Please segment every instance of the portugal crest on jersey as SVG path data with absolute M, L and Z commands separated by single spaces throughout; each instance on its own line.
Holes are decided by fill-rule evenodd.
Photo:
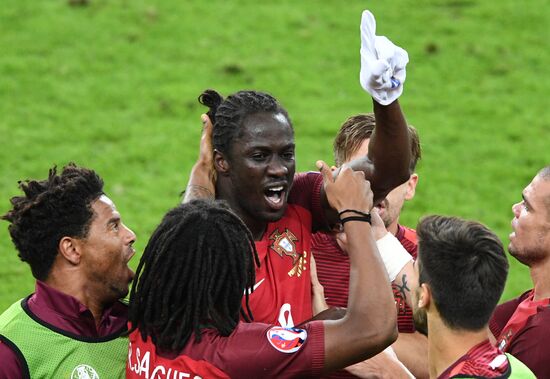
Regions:
M 290 256 L 293 260 L 292 264 L 295 265 L 299 258 L 299 254 L 296 250 L 296 246 L 295 242 L 299 240 L 297 238 L 290 230 L 286 229 L 283 233 L 279 233 L 279 229 L 275 229 L 269 238 L 273 242 L 270 247 L 280 256 L 283 257 L 283 255 Z

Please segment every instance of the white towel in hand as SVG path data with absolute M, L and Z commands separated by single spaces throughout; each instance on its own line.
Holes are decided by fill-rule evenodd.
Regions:
M 362 87 L 379 103 L 383 105 L 387 105 L 393 102 L 401 95 L 406 75 L 405 67 L 409 60 L 407 52 L 403 49 L 395 45 L 387 37 L 375 35 L 376 27 L 376 23 L 374 17 L 370 11 L 363 11 L 360 29 L 361 31 L 361 59 L 360 82 Z

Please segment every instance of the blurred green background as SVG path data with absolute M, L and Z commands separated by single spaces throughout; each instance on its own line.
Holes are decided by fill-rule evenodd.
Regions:
M 96 169 L 105 180 L 107 192 L 116 203 L 126 224 L 138 234 L 137 251 L 142 252 L 148 237 L 166 210 L 178 202 L 197 152 L 201 113 L 206 110 L 195 99 L 205 88 L 214 88 L 226 95 L 241 89 L 260 89 L 274 94 L 289 111 L 296 131 L 298 169 L 313 170 L 316 158 L 332 162 L 332 140 L 341 122 L 349 115 L 372 110 L 371 100 L 358 84 L 359 58 L 359 22 L 362 9 L 370 9 L 377 18 L 379 35 L 385 35 L 409 51 L 408 77 L 401 103 L 409 122 L 419 129 L 424 157 L 418 168 L 420 180 L 415 199 L 407 204 L 401 221 L 412 227 L 423 214 L 440 213 L 480 220 L 497 232 L 507 246 L 512 204 L 520 200 L 521 191 L 541 167 L 549 163 L 550 108 L 548 100 L 550 49 L 549 42 L 550 6 L 547 0 L 531 0 L 527 3 L 512 0 L 320 1 L 272 1 L 90 0 L 87 5 L 76 6 L 60 0 L 25 1 L 4 0 L 0 9 L 0 214 L 9 210 L 9 197 L 18 194 L 17 180 L 46 177 L 49 167 L 73 162 Z M 27 265 L 20 262 L 8 234 L 6 221 L 0 226 L 0 310 L 32 291 L 34 283 Z M 509 298 L 530 287 L 528 271 L 511 258 L 512 268 L 504 298 Z

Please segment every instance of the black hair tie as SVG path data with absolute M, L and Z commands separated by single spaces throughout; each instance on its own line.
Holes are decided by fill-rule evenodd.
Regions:
M 351 221 L 356 221 L 367 222 L 371 225 L 371 214 L 360 211 L 351 209 L 346 209 L 338 213 L 340 217 L 340 221 L 342 225 L 346 222 Z M 353 213 L 359 215 L 357 216 L 350 216 L 342 218 L 341 215 L 345 213 Z

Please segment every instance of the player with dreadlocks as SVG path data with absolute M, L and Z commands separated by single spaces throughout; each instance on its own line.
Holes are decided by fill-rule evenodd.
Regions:
M 351 265 L 348 309 L 345 318 L 333 321 L 312 321 L 295 328 L 276 326 L 263 323 L 239 321 L 239 312 L 252 319 L 247 303 L 255 281 L 255 269 L 259 262 L 252 233 L 226 204 L 215 201 L 194 200 L 169 211 L 153 234 L 140 261 L 131 293 L 129 319 L 131 332 L 127 368 L 127 378 L 266 378 L 316 377 L 378 353 L 394 341 L 397 335 L 396 316 L 391 288 L 372 235 L 369 212 L 372 207 L 372 191 L 362 172 L 354 172 L 348 167 L 343 168 L 335 180 L 325 162 L 319 162 L 329 203 L 340 213 L 349 241 L 349 253 Z
M 254 283 L 254 262 L 259 265 L 256 252 L 249 254 L 254 245 L 250 233 L 240 220 L 222 204 L 196 201 L 186 206 L 180 206 L 168 212 L 150 239 L 137 269 L 139 280 L 138 284 L 132 287 L 131 294 L 130 322 L 135 326 L 139 325 L 142 337 L 151 336 L 153 343 L 162 350 L 181 351 L 194 331 L 196 338 L 200 340 L 200 324 L 205 320 L 223 336 L 227 336 L 235 327 L 239 320 L 240 302 L 243 296 L 242 288 L 251 288 Z M 242 316 L 250 322 L 250 311 L 247 307 Z M 245 291 L 246 304 L 249 293 Z M 234 238 L 242 235 L 248 238 Z
M 312 283 L 310 278 L 311 246 L 311 232 L 338 221 L 338 215 L 328 202 L 322 184 L 322 177 L 317 173 L 295 174 L 295 147 L 293 126 L 287 112 L 275 98 L 268 94 L 256 91 L 240 91 L 225 98 L 212 89 L 201 94 L 198 100 L 209 108 L 208 115 L 202 116 L 205 127 L 199 160 L 193 169 L 184 201 L 202 197 L 226 200 L 234 212 L 241 218 L 252 233 L 261 264 L 256 273 L 255 291 L 250 298 L 250 306 L 257 321 L 286 326 L 292 326 L 312 317 Z M 402 90 L 401 84 L 374 90 L 367 85 L 371 80 L 383 82 L 383 78 L 371 72 L 363 86 L 373 95 L 376 126 L 370 140 L 369 155 L 349 163 L 353 169 L 362 171 L 372 184 L 375 202 L 381 201 L 392 189 L 409 179 L 410 143 L 407 125 L 397 100 Z M 404 72 L 406 52 L 390 43 L 392 47 L 386 56 L 392 56 L 391 62 L 372 58 L 378 63 L 384 63 L 397 75 Z M 388 254 L 388 267 L 400 266 L 397 272 L 412 258 Z M 361 52 L 365 62 L 362 73 L 373 67 L 366 52 Z M 366 25 L 372 15 L 366 11 L 362 23 Z M 405 60 L 399 67 L 394 64 L 399 58 Z

